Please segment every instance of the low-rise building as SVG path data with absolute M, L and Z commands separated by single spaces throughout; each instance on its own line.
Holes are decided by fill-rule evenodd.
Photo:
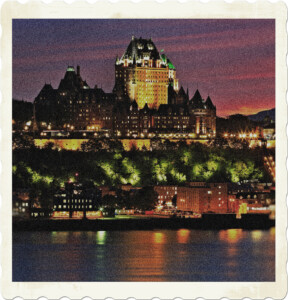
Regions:
M 195 213 L 226 213 L 228 210 L 228 192 L 227 183 L 213 183 L 195 182 L 191 182 L 185 187 L 178 187 L 177 202 L 177 209 L 183 211 L 191 211 Z
M 177 194 L 179 187 L 177 186 L 170 186 L 166 185 L 161 186 L 156 185 L 158 186 L 154 186 L 154 190 L 158 193 L 158 204 L 163 205 L 165 204 L 166 206 L 171 207 L 173 206 L 172 199 L 177 196 Z
M 99 215 L 98 211 L 101 200 L 101 190 L 91 185 L 89 186 L 77 182 L 75 183 L 69 183 L 71 182 L 65 184 L 65 189 L 60 190 L 59 192 L 54 195 L 53 208 L 54 212 L 53 214 L 53 218 L 91 218 L 98 217 Z
M 12 210 L 13 216 L 28 218 L 30 214 L 30 207 L 29 194 L 29 190 L 27 189 L 19 189 L 15 191 L 14 190 L 12 196 L 13 212 Z

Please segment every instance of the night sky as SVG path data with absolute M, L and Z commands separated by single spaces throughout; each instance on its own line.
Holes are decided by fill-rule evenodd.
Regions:
M 251 114 L 275 107 L 275 20 L 184 20 L 178 19 L 148 20 L 105 20 L 35 20 L 13 20 L 13 98 L 33 101 L 45 83 L 51 83 L 53 87 L 57 88 L 66 71 L 67 65 L 80 65 L 82 78 L 92 87 L 96 84 L 107 92 L 111 92 L 114 85 L 114 64 L 116 55 L 121 56 L 131 40 L 131 36 L 146 38 L 151 37 L 159 51 L 163 49 L 176 68 L 179 80 L 184 89 L 189 88 L 189 95 L 191 99 L 197 87 L 205 100 L 209 93 L 213 102 L 217 107 L 217 116 L 225 116 L 236 113 Z

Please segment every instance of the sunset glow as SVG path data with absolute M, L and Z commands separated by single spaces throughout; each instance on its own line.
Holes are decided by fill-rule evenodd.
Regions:
M 270 109 L 275 106 L 275 23 L 273 19 L 229 20 L 117 20 L 19 20 L 13 20 L 13 98 L 33 101 L 45 82 L 50 82 L 55 89 L 63 75 L 63 69 L 69 65 L 80 65 L 83 71 L 83 77 L 92 88 L 96 84 L 107 92 L 111 92 L 114 84 L 114 66 L 116 55 L 123 52 L 132 35 L 148 38 L 152 37 L 159 50 L 163 49 L 176 67 L 180 85 L 185 89 L 189 88 L 190 98 L 198 87 L 205 99 L 209 93 L 213 102 L 217 107 L 217 115 L 224 116 L 237 113 L 246 114 L 253 114 L 263 110 Z

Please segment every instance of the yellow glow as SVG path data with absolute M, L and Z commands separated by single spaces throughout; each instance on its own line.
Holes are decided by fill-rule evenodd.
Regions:
M 263 233 L 262 235 L 262 231 L 258 230 L 255 230 L 251 232 L 252 239 L 255 241 L 257 241 L 261 240 Z
M 102 217 L 102 212 L 100 211 L 87 211 L 86 216 L 87 218 L 91 219 L 95 219 L 101 217 Z
M 34 139 L 34 142 L 35 146 L 41 148 L 45 147 L 46 144 L 51 142 L 52 143 L 58 148 L 68 150 L 74 150 L 72 151 L 80 150 L 81 148 L 81 144 L 85 142 L 88 142 L 88 139 Z
M 165 240 L 164 234 L 159 232 L 155 232 L 154 234 L 153 241 L 154 239 L 154 243 L 159 244 L 164 244 L 164 240 Z
M 83 217 L 83 211 L 74 211 L 72 215 L 72 218 L 78 219 L 82 219 Z
M 186 229 L 181 229 L 177 231 L 177 235 L 178 243 L 184 243 L 186 244 L 188 242 L 190 233 L 190 230 Z
M 98 231 L 96 235 L 96 238 L 97 244 L 105 244 L 106 240 L 106 235 L 107 235 L 106 231 Z
M 69 212 L 67 211 L 56 211 L 54 212 L 53 213 L 52 218 L 62 218 L 66 219 L 64 218 L 69 218 Z
M 221 241 L 224 241 L 230 243 L 237 243 L 243 237 L 243 233 L 242 229 L 229 229 L 227 230 L 221 230 L 219 233 L 219 237 Z
M 126 150 L 124 151 L 128 151 L 132 149 L 132 147 L 136 147 L 135 148 L 140 150 L 145 146 L 149 151 L 150 147 L 150 139 L 124 139 L 122 140 L 121 140 L 123 147 Z
M 275 227 L 272 227 L 269 231 L 269 235 L 270 239 L 275 240 Z

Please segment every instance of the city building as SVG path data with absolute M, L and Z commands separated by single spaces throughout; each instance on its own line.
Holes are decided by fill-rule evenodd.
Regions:
M 184 187 L 178 187 L 177 196 L 177 210 L 193 212 L 194 213 L 227 213 L 228 209 L 228 192 L 227 183 L 216 183 L 194 182 L 190 182 Z
M 13 209 L 12 211 L 13 217 L 21 217 L 28 218 L 30 214 L 31 204 L 30 206 L 29 195 L 29 190 L 27 189 L 18 189 L 14 191 L 13 190 L 12 199 Z
M 158 196 L 158 204 L 162 206 L 166 205 L 167 207 L 171 207 L 173 206 L 173 202 L 177 197 L 177 190 L 180 188 L 177 186 L 165 186 L 159 185 L 155 186 L 154 187 L 154 191 L 157 192 Z
M 112 112 L 115 98 L 113 94 L 106 93 L 96 85 L 94 88 L 90 88 L 86 82 L 82 78 L 80 74 L 80 67 L 77 65 L 77 73 L 73 66 L 68 66 L 64 77 L 60 82 L 58 89 L 53 89 L 52 85 L 46 83 L 39 93 L 34 102 L 35 106 L 35 117 L 38 122 L 44 122 L 48 124 L 48 129 L 55 129 L 79 130 L 88 129 L 97 131 L 101 128 L 111 128 L 113 123 Z
M 163 53 L 161 56 L 151 38 L 149 39 L 136 38 L 133 36 L 125 52 L 120 58 L 116 57 L 115 70 L 115 85 L 113 91 L 120 100 L 128 99 L 136 101 L 140 109 L 141 109 L 147 104 L 150 109 L 157 109 L 162 104 L 168 104 L 168 87 L 170 84 L 177 93 L 178 91 L 178 81 L 176 77 L 176 69 L 169 59 Z
M 228 212 L 240 214 L 239 213 L 271 213 L 271 205 L 275 205 L 275 193 L 268 190 L 260 192 L 256 190 L 252 192 L 240 192 L 228 195 L 229 200 L 228 201 Z
M 68 66 L 66 72 L 57 89 L 46 83 L 43 87 L 34 101 L 33 120 L 30 125 L 26 124 L 24 130 L 36 132 L 40 131 L 42 139 L 48 138 L 49 131 L 60 131 L 63 137 L 63 130 L 69 133 L 65 138 L 69 138 L 69 134 L 78 132 L 82 139 L 88 137 L 88 132 L 94 133 L 92 138 L 100 138 L 104 136 L 110 138 L 118 138 L 139 139 L 156 137 L 172 139 L 205 139 L 216 138 L 216 108 L 209 95 L 205 101 L 198 89 L 190 100 L 189 91 L 185 92 L 184 88 L 179 86 L 175 67 L 165 54 L 160 54 L 152 40 L 132 37 L 131 41 L 122 57 L 116 59 L 115 70 L 115 85 L 112 93 L 106 93 L 96 85 L 93 89 L 82 78 L 79 65 L 75 71 L 74 66 Z
M 87 185 L 77 182 L 69 182 L 65 184 L 65 188 L 60 190 L 54 195 L 53 204 L 53 218 L 95 218 L 100 216 L 98 211 L 101 201 L 102 195 L 100 190 L 92 185 Z

